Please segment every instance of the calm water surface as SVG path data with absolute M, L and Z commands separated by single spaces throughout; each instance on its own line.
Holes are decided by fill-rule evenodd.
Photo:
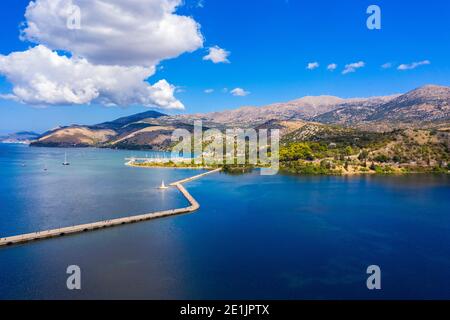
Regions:
M 409 176 L 335 177 L 261 176 L 257 172 L 243 176 L 215 174 L 185 185 L 202 206 L 196 214 L 180 216 L 0 249 L 0 299 L 144 298 L 157 299 L 183 299 L 306 298 L 310 299 L 383 298 L 450 298 L 450 178 L 446 176 L 413 175 Z M 130 156 L 145 156 L 145 152 L 95 149 L 52 149 L 0 144 L 0 237 L 183 206 L 188 203 L 174 188 L 163 191 L 156 189 L 164 179 L 167 183 L 198 173 L 187 169 L 145 169 L 124 167 L 124 158 Z M 366 289 L 366 267 L 373 264 L 380 265 L 382 272 L 382 290 L 374 292 Z M 82 291 L 66 290 L 66 267 L 75 264 L 82 269 Z M 71 165 L 66 167 L 61 165 L 66 151 Z

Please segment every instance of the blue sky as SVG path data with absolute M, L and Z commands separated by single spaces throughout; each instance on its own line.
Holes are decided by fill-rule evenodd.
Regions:
M 149 80 L 152 84 L 163 78 L 178 88 L 174 94 L 185 106 L 183 113 L 207 112 L 234 108 L 245 105 L 262 105 L 294 99 L 307 95 L 334 95 L 344 97 L 358 97 L 401 93 L 425 84 L 450 85 L 450 2 L 441 0 L 412 1 L 358 0 L 337 1 L 273 0 L 205 0 L 201 2 L 186 0 L 184 6 L 178 8 L 177 14 L 189 16 L 201 25 L 200 31 L 204 38 L 203 47 L 191 53 L 187 52 L 176 58 L 162 61 L 157 67 L 157 71 Z M 9 100 L 0 100 L 0 133 L 22 130 L 33 130 L 42 131 L 56 126 L 77 123 L 92 124 L 149 109 L 141 106 L 119 107 L 107 107 L 97 104 L 33 106 Z M 24 51 L 37 44 L 19 40 L 19 24 L 25 20 L 24 13 L 29 1 L 23 0 L 0 1 L 0 54 L 5 55 L 18 51 Z M 382 30 L 369 30 L 366 26 L 366 8 L 372 4 L 378 5 L 382 12 Z M 230 52 L 228 59 L 231 63 L 216 63 L 202 59 L 208 52 L 208 48 L 216 45 Z M 410 70 L 398 70 L 398 65 L 429 60 L 429 63 Z M 344 65 L 364 61 L 364 66 L 351 73 L 343 74 Z M 13 85 L 0 75 L 0 93 L 10 93 Z M 229 92 L 235 88 L 241 88 L 251 93 L 245 96 L 234 96 Z M 307 63 L 318 62 L 320 67 L 311 70 L 306 69 Z M 327 66 L 333 63 L 338 64 L 335 71 L 327 71 Z M 387 69 L 380 67 L 387 62 L 393 66 Z M 205 89 L 214 89 L 213 93 L 205 94 Z M 180 111 L 161 111 L 174 114 Z

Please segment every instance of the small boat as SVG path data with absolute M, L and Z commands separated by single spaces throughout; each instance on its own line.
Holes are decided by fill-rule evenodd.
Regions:
M 163 180 L 162 183 L 160 187 L 158 188 L 161 189 L 168 189 L 167 185 L 166 187 Z
M 65 159 L 63 163 L 61 164 L 65 166 L 71 165 L 70 164 L 67 160 L 67 153 L 65 153 Z

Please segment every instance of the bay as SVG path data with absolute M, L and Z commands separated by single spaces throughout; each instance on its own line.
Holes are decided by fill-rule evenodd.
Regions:
M 246 175 L 214 174 L 184 185 L 202 206 L 196 213 L 4 248 L 0 248 L 0 299 L 331 299 L 450 299 L 450 180 L 448 176 L 419 175 L 393 176 L 315 177 L 287 175 L 262 176 L 256 171 Z M 187 202 L 175 188 L 162 191 L 157 189 L 163 179 L 167 183 L 197 174 L 199 170 L 181 169 L 149 169 L 126 167 L 124 159 L 131 156 L 145 156 L 148 152 L 96 149 L 31 148 L 26 145 L 0 145 L 0 237 L 185 206 Z M 372 291 L 366 288 L 366 267 L 373 264 L 381 266 L 383 289 Z M 66 288 L 66 267 L 77 264 L 82 270 L 82 290 L 71 291 Z M 62 167 L 65 152 L 71 165 Z

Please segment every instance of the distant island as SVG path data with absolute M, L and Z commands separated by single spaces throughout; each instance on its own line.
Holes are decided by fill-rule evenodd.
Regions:
M 4 136 L 0 136 L 0 143 L 6 143 L 25 144 L 29 144 L 31 143 L 40 137 L 40 134 L 34 132 L 26 131 L 22 131 L 24 132 L 19 132 L 11 134 Z
M 450 125 L 450 87 L 427 85 L 403 94 L 379 97 L 345 99 L 329 96 L 304 97 L 297 100 L 260 107 L 244 107 L 240 109 L 202 114 L 170 116 L 154 111 L 150 111 L 91 126 L 77 125 L 56 128 L 30 139 L 30 146 L 61 147 L 96 147 L 141 150 L 154 150 L 169 151 L 172 145 L 171 136 L 173 130 L 182 128 L 192 132 L 194 121 L 201 119 L 205 128 L 216 128 L 220 130 L 231 128 L 279 129 L 281 134 L 280 159 L 280 168 L 284 171 L 299 174 L 355 174 L 372 173 L 395 174 L 413 172 L 430 172 L 449 173 Z M 249 169 L 244 166 L 228 166 L 228 170 L 238 172 Z M 192 164 L 179 164 L 167 163 L 163 166 L 175 167 L 180 166 L 193 167 Z M 155 167 L 155 163 L 140 163 L 134 165 Z

